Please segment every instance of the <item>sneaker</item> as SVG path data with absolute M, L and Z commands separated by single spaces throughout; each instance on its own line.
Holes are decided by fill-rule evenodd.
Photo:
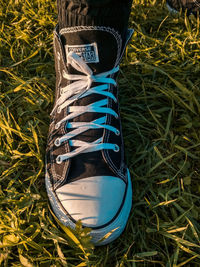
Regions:
M 61 223 L 74 229 L 77 221 L 81 220 L 83 227 L 91 227 L 92 242 L 96 245 L 104 245 L 116 239 L 122 232 L 126 225 L 131 208 L 132 198 L 132 189 L 130 175 L 124 161 L 124 147 L 119 113 L 118 94 L 116 79 L 119 68 L 119 64 L 128 41 L 132 34 L 132 30 L 128 31 L 126 40 L 123 44 L 121 36 L 111 28 L 103 27 L 81 27 L 66 28 L 59 31 L 58 26 L 54 32 L 54 45 L 56 76 L 56 86 L 55 103 L 51 114 L 51 118 L 46 155 L 46 172 L 45 179 L 47 192 L 53 211 Z M 109 233 L 108 238 L 101 241 Z
M 169 10 L 176 13 L 180 11 L 181 8 L 185 13 L 185 10 L 188 16 L 192 14 L 196 16 L 197 16 L 198 11 L 200 11 L 200 0 L 167 0 L 167 6 Z

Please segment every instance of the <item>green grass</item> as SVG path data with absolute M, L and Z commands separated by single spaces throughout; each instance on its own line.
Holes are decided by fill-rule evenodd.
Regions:
M 133 182 L 133 206 L 126 229 L 119 239 L 107 246 L 95 248 L 90 244 L 89 229 L 82 229 L 79 223 L 75 232 L 60 226 L 50 211 L 44 184 L 44 160 L 50 113 L 53 103 L 55 78 L 52 39 L 52 32 L 57 21 L 57 14 L 54 0 L 0 0 L 0 87 L 0 242 L 0 266 L 112 266 L 134 266 L 200 266 L 200 110 L 200 44 L 199 19 L 192 17 L 188 20 L 182 13 L 171 17 L 165 6 L 165 1 L 147 0 L 134 0 L 130 21 L 130 26 L 135 29 L 133 37 L 127 48 L 119 76 L 121 110 L 127 159 Z

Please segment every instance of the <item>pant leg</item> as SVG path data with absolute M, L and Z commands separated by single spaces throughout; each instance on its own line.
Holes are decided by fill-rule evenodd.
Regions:
M 57 0 L 58 14 L 59 26 L 60 28 L 78 26 L 108 26 L 117 30 L 120 34 L 124 35 L 128 25 L 128 21 L 132 4 L 132 0 Z

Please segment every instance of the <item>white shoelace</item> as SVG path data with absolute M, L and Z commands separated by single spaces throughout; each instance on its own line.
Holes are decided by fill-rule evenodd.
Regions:
M 67 122 L 68 121 L 87 112 L 93 112 L 109 114 L 118 118 L 117 113 L 112 109 L 107 107 L 109 97 L 116 102 L 117 100 L 111 92 L 106 91 L 109 87 L 110 84 L 116 85 L 115 79 L 106 77 L 115 73 L 119 70 L 119 66 L 107 72 L 94 75 L 91 69 L 78 55 L 73 52 L 70 52 L 67 57 L 67 62 L 72 65 L 72 67 L 78 71 L 83 73 L 84 75 L 68 74 L 63 70 L 63 77 L 74 82 L 61 89 L 61 95 L 58 99 L 53 109 L 51 115 L 56 110 L 59 114 L 64 108 L 68 107 L 68 115 L 61 120 L 54 126 L 58 129 L 63 123 L 67 121 L 66 128 L 70 129 L 74 129 L 62 136 L 63 137 L 55 139 L 55 145 L 60 146 L 63 142 L 68 141 L 70 146 L 77 147 L 77 148 L 67 154 L 58 155 L 56 161 L 59 165 L 63 161 L 82 153 L 92 152 L 104 149 L 111 149 L 118 153 L 119 149 L 118 145 L 109 143 L 103 143 L 103 137 L 100 138 L 91 143 L 78 140 L 72 140 L 72 138 L 90 129 L 95 129 L 104 128 L 113 132 L 117 135 L 121 134 L 115 127 L 106 124 L 106 115 L 90 122 Z M 92 94 L 98 94 L 103 95 L 107 98 L 93 103 L 86 106 L 69 106 L 75 101 Z M 98 86 L 91 87 L 93 82 L 102 84 Z

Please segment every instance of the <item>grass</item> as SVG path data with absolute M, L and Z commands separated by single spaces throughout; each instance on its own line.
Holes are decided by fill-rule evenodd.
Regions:
M 113 267 L 158 266 L 200 266 L 200 104 L 200 45 L 199 20 L 191 16 L 189 20 L 181 13 L 171 17 L 165 6 L 165 1 L 147 0 L 134 1 L 129 25 L 135 29 L 133 37 L 127 48 L 119 76 L 121 111 L 127 159 L 133 182 L 133 206 L 127 226 L 121 237 L 108 246 L 93 248 L 90 242 L 89 229 L 82 229 L 80 222 L 74 232 L 58 224 L 49 208 L 44 183 L 44 160 L 50 113 L 53 103 L 55 78 L 52 39 L 52 32 L 57 21 L 55 1 L 51 0 L 10 0 L 6 1 L 0 0 L 0 15 L 1 19 L 0 42 L 0 172 L 0 266 L 52 266 L 109 266 Z

